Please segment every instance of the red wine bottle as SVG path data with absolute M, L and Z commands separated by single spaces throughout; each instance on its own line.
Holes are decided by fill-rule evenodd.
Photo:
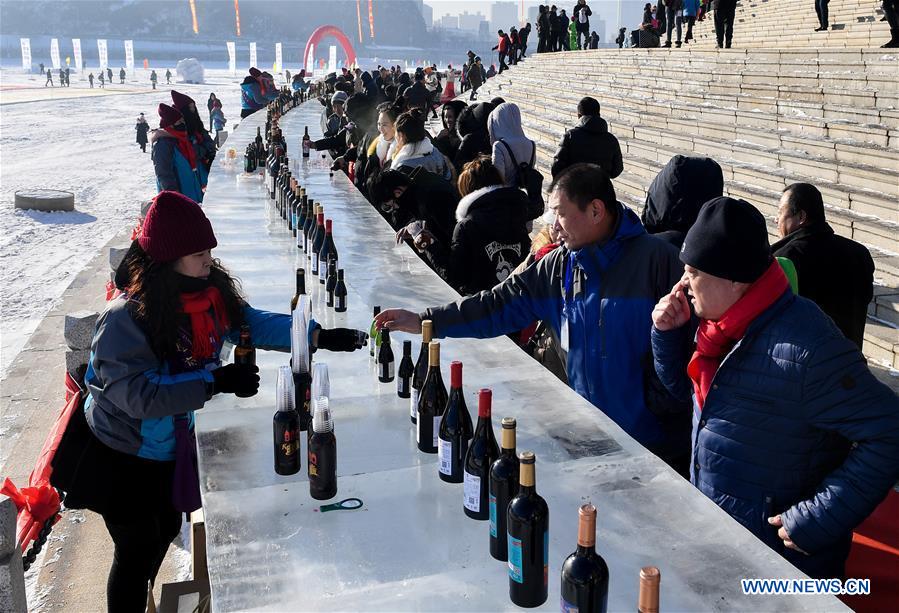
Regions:
M 419 396 L 417 427 L 417 445 L 419 450 L 424 453 L 437 454 L 437 442 L 441 416 L 448 399 L 446 388 L 440 370 L 440 343 L 432 340 L 429 345 L 428 371 Z
M 344 269 L 337 269 L 337 281 L 334 292 L 334 308 L 335 312 L 343 312 L 347 311 L 347 288 L 344 279 Z
M 500 457 L 491 465 L 489 484 L 489 517 L 490 521 L 489 542 L 491 556 L 500 561 L 508 561 L 507 542 L 507 527 L 506 523 L 508 507 L 513 497 L 517 495 L 519 490 L 519 462 L 516 451 L 516 419 L 509 417 L 504 417 L 501 422 L 501 446 Z
M 638 605 L 638 613 L 659 613 L 660 601 L 660 572 L 658 568 L 653 566 L 650 566 L 641 568 L 640 575 L 640 581 Z
M 411 382 L 414 371 L 414 364 L 411 358 L 412 340 L 403 340 L 403 355 L 397 373 L 397 393 L 399 398 L 409 399 L 411 396 Z
M 462 362 L 454 361 L 451 364 L 451 386 L 448 401 L 442 417 L 439 431 L 438 452 L 438 474 L 441 480 L 451 483 L 463 483 L 463 466 L 468 450 L 471 433 L 471 419 L 465 401 L 462 386 Z
M 561 571 L 561 610 L 566 611 L 577 611 L 581 613 L 606 613 L 608 596 L 609 571 L 605 560 L 595 552 L 597 510 L 594 505 L 588 503 L 580 506 L 577 548 L 563 563 Z
M 537 494 L 535 487 L 535 456 L 530 450 L 519 454 L 520 466 L 520 486 L 518 495 L 513 498 L 508 508 L 507 519 L 509 582 L 509 592 L 511 601 L 520 607 L 529 608 L 540 606 L 546 601 L 548 593 L 548 575 L 549 511 L 545 500 Z
M 319 270 L 319 284 L 325 285 L 327 278 L 327 266 L 331 260 L 337 261 L 337 250 L 333 239 L 332 220 L 329 219 L 325 221 L 325 232 L 321 247 L 318 254 Z
M 325 239 L 324 220 L 324 213 L 319 213 L 317 217 L 317 222 L 312 249 L 312 263 L 310 271 L 313 277 L 318 277 L 320 265 L 319 254 Z
M 333 259 L 328 262 L 328 277 L 326 285 L 326 297 L 327 295 L 326 306 L 333 308 L 334 306 L 334 295 L 337 283 L 337 261 Z
M 394 360 L 394 356 L 390 342 L 390 331 L 386 328 L 380 332 L 381 343 L 378 355 L 378 378 L 381 383 L 391 383 L 394 379 L 394 371 L 395 367 Z
M 412 388 L 410 402 L 410 417 L 413 424 L 417 423 L 418 407 L 420 393 L 424 383 L 428 367 L 428 346 L 432 339 L 432 335 L 433 325 L 431 320 L 424 320 L 422 323 L 422 342 L 418 358 L 415 364 L 412 382 Z
M 302 138 L 302 158 L 310 158 L 311 143 L 311 139 L 308 132 L 308 126 L 305 127 L 304 135 Z
M 306 218 L 303 227 L 303 249 L 307 259 L 310 259 L 310 240 L 315 224 L 317 210 L 317 206 L 312 198 L 307 198 L 307 203 Z
M 318 500 L 325 500 L 335 497 L 337 490 L 337 445 L 327 397 L 320 397 L 315 402 L 313 421 L 313 435 L 309 440 L 307 461 L 310 492 L 311 497 Z
M 497 459 L 499 455 L 499 451 L 492 427 L 491 415 L 492 397 L 492 390 L 482 388 L 479 392 L 478 413 L 478 422 L 464 462 L 463 479 L 463 510 L 468 517 L 478 520 L 487 520 L 489 516 L 489 472 L 492 465 Z

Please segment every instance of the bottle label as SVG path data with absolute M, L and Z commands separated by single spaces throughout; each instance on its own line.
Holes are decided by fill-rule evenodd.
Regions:
M 481 478 L 471 474 L 466 470 L 464 472 L 463 490 L 464 498 L 463 503 L 465 508 L 476 513 L 480 511 Z
M 568 603 L 562 596 L 560 599 L 560 613 L 578 613 L 579 610 L 576 604 Z
M 489 496 L 489 514 L 490 536 L 496 539 L 497 535 L 497 512 L 496 497 L 491 493 Z
M 410 406 L 410 416 L 417 419 L 418 415 L 418 405 L 420 390 L 414 387 L 413 387 L 411 391 Z
M 438 446 L 439 434 L 440 427 L 442 419 L 442 416 L 435 416 L 433 422 L 433 446 L 436 447 Z
M 438 440 L 438 449 L 439 471 L 440 473 L 448 476 L 452 474 L 452 442 L 441 439 Z
M 410 378 L 406 377 L 399 377 L 397 380 L 397 392 L 402 395 L 409 394 Z
M 312 269 L 311 271 L 313 275 L 317 275 L 318 274 L 319 262 L 319 258 L 317 253 L 312 253 Z
M 508 535 L 508 554 L 509 578 L 518 583 L 523 583 L 522 560 L 522 547 L 521 540 Z
M 393 361 L 386 363 L 381 363 L 379 369 L 380 377 L 384 379 L 393 379 L 394 375 L 394 362 Z
M 335 309 L 340 310 L 346 310 L 346 296 L 335 296 Z

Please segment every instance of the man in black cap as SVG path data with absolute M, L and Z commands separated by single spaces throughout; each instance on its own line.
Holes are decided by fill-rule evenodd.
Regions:
M 814 186 L 807 183 L 796 183 L 787 187 L 782 194 L 778 217 L 778 230 L 782 239 L 771 246 L 774 256 L 789 258 L 796 268 L 799 282 L 799 294 L 815 302 L 825 313 L 831 317 L 846 337 L 862 348 L 868 306 L 873 296 L 873 276 L 875 265 L 868 249 L 863 245 L 836 234 L 826 221 L 822 193 Z
M 778 262 L 771 257 L 764 217 L 748 202 L 721 196 L 706 203 L 685 238 L 680 257 L 686 273 L 653 310 L 652 348 L 657 376 L 673 395 L 692 398 L 694 410 L 690 481 L 741 524 L 809 576 L 817 578 L 842 577 L 853 531 L 878 505 L 899 477 L 899 398 L 872 375 L 861 352 L 812 301 L 794 295 Z M 691 303 L 699 326 L 691 325 Z

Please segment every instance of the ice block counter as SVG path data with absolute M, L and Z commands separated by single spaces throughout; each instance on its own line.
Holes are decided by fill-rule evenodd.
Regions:
M 330 405 L 338 451 L 338 492 L 332 503 L 352 496 L 365 501 L 361 509 L 320 513 L 322 502 L 310 498 L 305 455 L 300 474 L 279 477 L 273 470 L 272 434 L 277 368 L 288 363 L 288 354 L 257 352 L 262 381 L 259 394 L 251 399 L 217 398 L 197 414 L 201 485 L 206 519 L 208 560 L 213 610 L 494 611 L 517 609 L 509 599 L 508 566 L 489 555 L 489 522 L 469 519 L 463 512 L 463 486 L 438 479 L 437 456 L 418 452 L 408 401 L 397 396 L 396 383 L 380 383 L 368 350 L 349 354 L 316 353 L 315 359 L 327 362 L 330 372 Z M 549 505 L 549 597 L 540 610 L 559 610 L 561 564 L 577 545 L 579 507 L 589 500 L 598 508 L 596 550 L 606 559 L 610 570 L 609 611 L 636 610 L 641 567 L 653 565 L 661 569 L 661 611 L 727 610 L 816 611 L 846 610 L 839 600 L 830 596 L 743 596 L 741 578 L 805 578 L 801 574 L 507 339 L 479 340 L 443 339 L 441 349 L 445 380 L 451 360 L 464 362 L 466 404 L 475 417 L 478 388 L 492 388 L 494 423 L 507 416 L 517 419 L 517 449 L 536 453 L 536 488 Z M 333 223 L 333 234 L 348 287 L 348 310 L 343 314 L 326 307 L 323 286 L 308 282 L 314 318 L 326 325 L 369 329 L 373 305 L 423 308 L 459 297 L 407 247 L 395 247 L 394 232 L 340 172 L 331 177 L 320 153 L 303 160 L 300 142 L 307 125 L 313 138 L 319 137 L 321 105 L 312 100 L 280 120 L 287 138 L 291 172 Z M 295 269 L 307 261 L 268 199 L 261 180 L 238 178 L 239 168 L 224 169 L 219 155 L 212 172 L 203 207 L 214 226 L 220 244 L 214 253 L 241 280 L 251 305 L 287 313 L 295 288 Z M 240 150 L 254 137 L 266 114 L 260 112 L 242 121 L 228 144 Z M 421 339 L 394 333 L 394 347 L 411 338 L 416 355 Z

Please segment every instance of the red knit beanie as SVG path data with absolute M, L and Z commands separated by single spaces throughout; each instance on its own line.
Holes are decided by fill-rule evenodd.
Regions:
M 195 104 L 194 100 L 188 96 L 179 92 L 172 90 L 171 95 L 174 107 L 179 110 L 184 111 L 191 103 Z
M 184 256 L 215 248 L 217 243 L 211 224 L 199 205 L 188 197 L 173 191 L 162 191 L 155 198 L 145 217 L 142 228 L 142 233 L 138 240 L 141 247 L 154 261 L 161 263 L 172 262 Z
M 158 112 L 160 119 L 160 128 L 165 128 L 175 124 L 175 123 L 183 118 L 182 114 L 176 109 L 164 103 L 160 103 L 158 107 Z

